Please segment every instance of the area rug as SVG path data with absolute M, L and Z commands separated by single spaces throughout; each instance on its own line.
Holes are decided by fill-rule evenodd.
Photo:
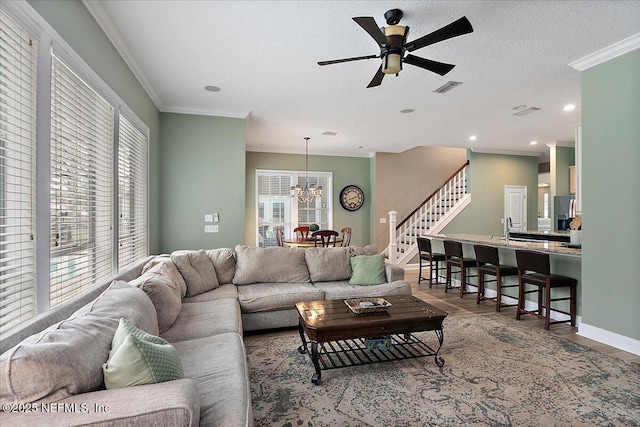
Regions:
M 446 319 L 444 325 L 444 343 L 441 353 L 446 365 L 439 369 L 430 357 L 323 371 L 321 385 L 313 385 L 310 379 L 314 371 L 308 355 L 298 353 L 300 338 L 295 334 L 268 338 L 246 337 L 255 426 L 488 426 L 640 426 L 640 364 L 620 360 L 541 330 L 533 329 L 514 320 L 497 315 L 490 315 Z M 416 335 L 428 343 L 436 343 L 435 332 L 424 332 Z

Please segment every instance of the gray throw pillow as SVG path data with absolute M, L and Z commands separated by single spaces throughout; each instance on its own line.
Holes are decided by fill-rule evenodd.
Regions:
M 210 249 L 205 251 L 214 265 L 218 281 L 220 285 L 232 283 L 235 272 L 235 264 L 236 264 L 233 250 L 229 248 L 221 248 L 217 249 Z
M 162 264 L 166 264 L 161 271 L 161 275 L 165 281 L 175 283 L 177 284 L 180 293 L 180 297 L 182 298 L 186 297 L 187 287 L 183 277 L 171 259 L 169 255 L 161 255 L 153 259 L 146 264 L 142 270 L 142 274 L 147 272 L 157 265 Z
M 351 253 L 349 248 L 328 248 L 314 247 L 305 249 L 305 259 L 310 276 L 311 282 L 332 281 L 349 280 L 352 274 L 352 269 L 349 261 L 351 257 Z
M 187 297 L 191 297 L 214 289 L 220 286 L 217 277 L 214 266 L 204 250 L 175 253 L 172 253 L 171 258 L 187 284 Z
M 255 283 L 306 283 L 310 282 L 309 274 L 305 260 L 304 249 L 298 248 L 279 247 L 263 248 L 259 247 L 238 245 L 235 249 L 236 255 L 236 268 L 233 283 L 237 285 L 243 285 Z
M 182 303 L 178 284 L 167 281 L 166 272 L 163 276 L 163 270 L 167 270 L 167 263 L 159 263 L 141 276 L 129 282 L 130 284 L 143 290 L 149 297 L 154 305 L 157 315 L 159 332 L 162 333 L 168 329 L 174 322 L 180 312 Z

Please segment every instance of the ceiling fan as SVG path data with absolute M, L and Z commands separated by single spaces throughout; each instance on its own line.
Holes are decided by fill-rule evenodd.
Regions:
M 458 36 L 473 32 L 473 28 L 467 18 L 463 17 L 431 33 L 410 42 L 406 42 L 410 27 L 397 25 L 403 16 L 403 12 L 399 9 L 388 10 L 384 15 L 388 26 L 379 29 L 374 17 L 353 17 L 354 21 L 360 25 L 378 44 L 380 48 L 380 54 L 317 62 L 320 66 L 381 57 L 382 63 L 367 88 L 378 86 L 382 83 L 385 74 L 398 74 L 402 69 L 402 63 L 413 65 L 431 71 L 440 75 L 445 75 L 453 69 L 455 65 L 435 61 L 423 58 L 410 54 L 405 55 L 406 52 L 412 52 L 432 44 Z

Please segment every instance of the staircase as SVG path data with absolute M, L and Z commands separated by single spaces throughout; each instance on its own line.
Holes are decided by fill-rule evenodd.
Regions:
M 418 252 L 416 237 L 428 234 L 437 234 L 471 202 L 471 195 L 468 191 L 467 180 L 467 170 L 469 165 L 468 161 L 463 165 L 411 213 L 396 226 L 396 211 L 389 212 L 390 243 L 385 252 L 391 262 L 403 266 L 407 264 Z

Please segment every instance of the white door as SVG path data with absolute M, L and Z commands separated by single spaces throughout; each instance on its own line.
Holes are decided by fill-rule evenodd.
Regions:
M 527 231 L 527 202 L 526 198 L 527 188 L 526 186 L 519 186 L 505 185 L 504 212 L 504 217 L 505 229 L 508 225 L 510 231 Z

